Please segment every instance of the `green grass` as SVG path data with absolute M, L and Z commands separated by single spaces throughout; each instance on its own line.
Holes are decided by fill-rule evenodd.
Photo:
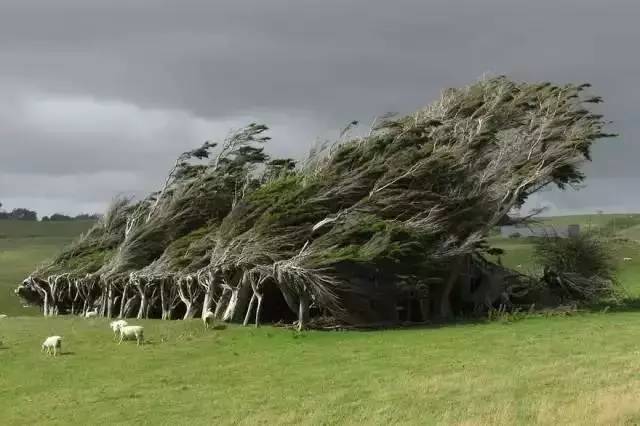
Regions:
M 367 332 L 307 332 L 302 334 L 269 327 L 257 329 L 232 326 L 226 329 L 205 331 L 199 321 L 130 321 L 144 324 L 149 345 L 139 348 L 132 342 L 117 346 L 104 319 L 13 317 L 25 312 L 7 292 L 37 265 L 89 226 L 74 228 L 68 224 L 10 224 L 0 222 L 0 276 L 0 311 L 13 315 L 0 323 L 0 425 L 45 424 L 432 424 L 636 424 L 640 422 L 640 312 L 592 313 L 566 317 L 534 317 L 518 321 L 451 325 L 446 327 Z M 620 276 L 626 287 L 640 290 L 640 246 L 633 240 L 616 245 L 616 257 L 633 257 L 632 262 L 621 262 Z M 506 249 L 504 264 L 531 266 L 532 245 L 525 240 L 493 238 L 491 242 Z M 53 360 L 38 351 L 44 337 L 62 334 L 64 355 Z
M 60 249 L 86 230 L 92 225 L 93 221 L 47 222 L 39 222 L 8 220 L 0 220 L 0 313 L 12 315 L 22 315 L 35 314 L 36 310 L 23 308 L 13 293 L 13 289 L 31 272 L 40 264 L 49 258 L 55 256 Z
M 143 321 L 150 344 L 139 349 L 133 341 L 119 346 L 114 342 L 106 320 L 85 320 L 77 318 L 11 318 L 0 321 L 4 349 L 0 349 L 0 425 L 45 424 L 383 424 L 628 424 L 640 422 L 640 313 L 611 313 L 528 319 L 512 323 L 483 323 L 434 328 L 368 332 L 308 332 L 303 334 L 267 327 L 259 329 L 235 327 L 205 332 L 198 321 Z M 54 359 L 39 352 L 41 341 L 51 334 L 62 334 L 64 355 Z

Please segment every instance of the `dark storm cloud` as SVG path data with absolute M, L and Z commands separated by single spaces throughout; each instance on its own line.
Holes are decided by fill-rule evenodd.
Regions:
M 638 133 L 640 91 L 634 88 L 640 65 L 634 51 L 640 35 L 636 21 L 640 13 L 640 1 L 554 0 L 339 1 L 269 0 L 239 1 L 174 1 L 0 0 L 0 89 L 7 95 L 0 99 L 0 180 L 0 199 L 45 199 L 26 184 L 39 176 L 55 175 L 59 185 L 76 188 L 74 195 L 52 187 L 46 197 L 80 205 L 88 199 L 107 200 L 117 190 L 149 190 L 177 152 L 206 138 L 224 136 L 227 128 L 255 118 L 276 125 L 276 151 L 301 156 L 314 137 L 356 118 L 368 123 L 375 114 L 391 111 L 410 111 L 433 100 L 444 87 L 466 84 L 486 73 L 508 74 L 520 80 L 589 81 L 606 102 L 603 111 L 623 137 L 595 150 L 595 163 L 587 168 L 591 181 L 640 178 L 636 163 L 640 150 L 633 142 Z M 590 208 L 599 203 L 594 192 L 577 192 L 577 207 L 554 202 L 560 208 Z M 80 179 L 95 186 L 75 186 L 72 181 Z

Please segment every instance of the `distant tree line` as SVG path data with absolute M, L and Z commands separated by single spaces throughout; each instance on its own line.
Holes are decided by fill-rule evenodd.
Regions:
M 24 208 L 16 208 L 10 211 L 6 211 L 2 209 L 2 203 L 0 203 L 0 220 L 14 220 L 37 221 L 38 217 L 37 212 L 35 211 Z M 42 221 L 62 221 L 85 220 L 97 220 L 102 216 L 98 214 L 89 214 L 85 213 L 74 216 L 70 216 L 58 213 L 56 213 L 50 216 L 46 216 L 42 217 Z
M 49 216 L 44 216 L 42 219 L 43 222 L 48 221 L 62 221 L 85 220 L 96 220 L 100 219 L 101 215 L 97 214 L 89 214 L 85 213 L 74 216 L 70 216 L 58 213 L 56 213 Z

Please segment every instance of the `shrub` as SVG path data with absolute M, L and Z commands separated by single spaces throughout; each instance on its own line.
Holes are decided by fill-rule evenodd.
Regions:
M 593 234 L 588 233 L 567 238 L 553 237 L 541 238 L 536 241 L 534 255 L 536 260 L 544 269 L 542 280 L 563 299 L 568 299 L 594 302 L 604 298 L 614 296 L 617 292 L 616 263 L 611 254 L 612 250 L 606 241 L 598 238 Z

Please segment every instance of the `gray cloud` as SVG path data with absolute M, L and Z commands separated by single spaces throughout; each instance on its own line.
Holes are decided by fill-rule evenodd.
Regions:
M 268 0 L 221 2 L 201 1 L 120 0 L 105 2 L 79 0 L 0 0 L 0 149 L 0 198 L 6 205 L 29 202 L 47 212 L 64 207 L 70 212 L 88 208 L 87 202 L 101 207 L 117 191 L 141 192 L 152 189 L 176 153 L 207 138 L 223 137 L 228 129 L 254 119 L 274 125 L 275 152 L 301 156 L 315 136 L 321 136 L 355 118 L 367 122 L 383 111 L 410 111 L 433 100 L 444 87 L 465 84 L 489 71 L 528 80 L 589 81 L 606 102 L 602 109 L 622 137 L 596 149 L 594 163 L 586 167 L 592 182 L 634 182 L 640 175 L 635 163 L 640 150 L 633 142 L 638 132 L 640 92 L 634 88 L 640 64 L 634 53 L 640 34 L 636 21 L 640 13 L 640 3 L 632 0 L 536 0 L 346 1 Z M 605 204 L 599 191 L 584 191 L 553 200 L 559 209 L 588 209 Z M 640 202 L 629 205 L 630 209 L 640 210 Z

